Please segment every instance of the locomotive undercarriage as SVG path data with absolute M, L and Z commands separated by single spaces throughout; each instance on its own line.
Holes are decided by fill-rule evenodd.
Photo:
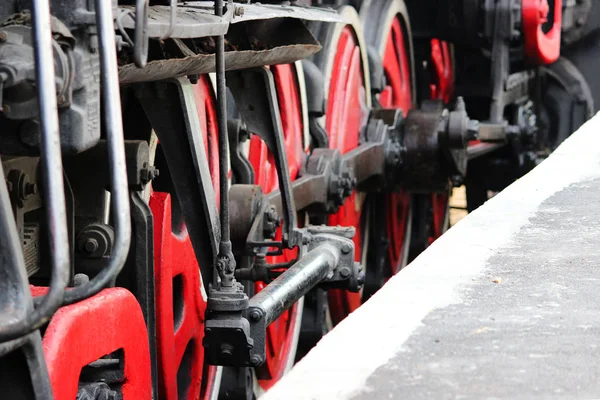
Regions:
M 5 179 L 0 184 L 3 321 L 0 325 L 0 385 L 13 398 L 251 398 L 272 385 L 316 340 L 365 300 L 447 229 L 448 191 L 466 182 L 470 210 L 534 166 L 592 113 L 595 94 L 581 70 L 587 65 L 578 40 L 592 36 L 594 20 L 584 20 L 584 6 L 595 10 L 595 3 L 563 6 L 558 0 L 531 18 L 531 1 L 427 1 L 429 9 L 408 0 L 252 4 L 228 2 L 124 1 L 37 1 L 0 4 L 0 151 Z M 562 20 L 572 61 L 558 56 Z

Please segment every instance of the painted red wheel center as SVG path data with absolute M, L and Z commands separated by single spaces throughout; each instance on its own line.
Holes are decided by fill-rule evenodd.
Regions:
M 150 205 L 154 219 L 155 283 L 156 290 L 158 380 L 161 399 L 203 399 L 212 398 L 213 386 L 215 380 L 216 368 L 204 364 L 204 349 L 202 345 L 202 339 L 204 335 L 204 316 L 206 308 L 206 300 L 199 268 L 189 236 L 182 221 L 177 222 L 178 226 L 174 227 L 171 213 L 172 207 L 171 196 L 167 193 L 155 192 L 151 194 Z M 198 83 L 193 89 L 205 148 L 214 189 L 218 193 L 219 180 L 218 133 L 215 104 L 210 82 L 207 76 L 202 76 Z
M 366 122 L 367 112 L 366 108 L 364 74 L 362 67 L 361 52 L 353 30 L 347 25 L 342 31 L 338 40 L 333 65 L 329 86 L 326 114 L 326 129 L 329 135 L 330 147 L 338 149 L 341 153 L 345 153 L 357 147 L 359 143 L 360 131 Z M 361 261 L 362 256 L 363 240 L 362 223 L 361 218 L 365 196 L 354 192 L 341 207 L 338 213 L 329 218 L 329 225 L 356 226 L 355 245 L 355 261 Z M 361 305 L 361 294 L 338 290 L 330 290 L 329 295 L 330 311 L 333 322 L 337 323 Z
M 288 165 L 291 179 L 295 180 L 298 175 L 304 158 L 304 149 L 302 108 L 296 72 L 294 65 L 279 65 L 270 67 L 274 77 L 282 123 Z M 262 388 L 266 390 L 281 378 L 293 361 L 295 354 L 296 339 L 295 335 L 298 331 L 298 308 L 296 304 L 267 328 L 266 346 L 267 356 L 264 365 L 256 369 L 257 377 Z M 255 173 L 255 184 L 261 186 L 263 192 L 267 193 L 278 188 L 278 176 L 273 157 L 266 145 L 258 136 L 253 136 L 250 145 L 249 158 Z M 278 263 L 290 261 L 296 258 L 297 251 L 286 251 L 282 256 L 269 258 L 268 263 Z M 265 287 L 265 283 L 255 283 L 256 293 Z M 277 234 L 277 239 L 281 238 L 281 229 Z
M 382 108 L 400 108 L 405 116 L 413 107 L 411 70 L 409 54 L 402 27 L 399 18 L 394 18 L 386 42 L 383 64 L 388 85 L 381 94 L 379 100 Z M 404 259 L 405 243 L 407 233 L 407 226 L 409 218 L 411 195 L 404 191 L 387 195 L 386 204 L 388 215 L 386 222 L 386 231 L 389 243 L 390 274 L 394 274 L 403 267 L 402 263 Z

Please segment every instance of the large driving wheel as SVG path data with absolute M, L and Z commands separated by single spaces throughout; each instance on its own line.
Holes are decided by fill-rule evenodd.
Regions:
M 377 1 L 375 6 L 372 1 L 364 2 L 360 13 L 368 46 L 378 57 L 372 57 L 371 63 L 382 62 L 385 81 L 377 98 L 380 108 L 400 108 L 405 116 L 415 103 L 411 29 L 406 8 L 403 0 L 387 0 L 381 2 Z M 411 233 L 412 212 L 410 192 L 402 191 L 385 195 L 373 194 L 368 197 L 369 213 L 369 250 L 363 296 L 363 300 L 367 299 L 381 287 L 387 279 L 402 269 L 407 264 Z
M 449 226 L 449 202 L 451 189 L 449 185 L 446 191 L 429 194 L 418 194 L 413 196 L 413 216 L 412 239 L 410 249 L 409 262 L 416 257 L 445 232 Z M 431 67 L 427 77 L 429 84 L 429 98 L 449 103 L 453 97 L 454 86 L 453 63 L 451 47 L 448 43 L 437 39 L 433 39 L 427 44 L 430 57 L 429 62 Z
M 280 112 L 290 177 L 292 181 L 298 176 L 305 156 L 306 147 L 305 128 L 306 130 L 304 101 L 305 95 L 303 73 L 300 62 L 295 64 L 277 65 L 270 68 L 274 78 Z M 258 384 L 254 388 L 255 395 L 259 395 L 262 391 L 267 390 L 279 380 L 292 366 L 295 360 L 299 337 L 304 298 L 283 314 L 267 328 L 266 347 L 267 355 L 265 363 L 261 367 L 254 369 Z M 278 176 L 273 157 L 266 145 L 258 136 L 253 136 L 250 143 L 249 160 L 253 167 L 255 175 L 255 184 L 260 186 L 265 194 L 278 188 Z M 285 251 L 282 256 L 268 258 L 268 263 L 281 263 L 295 260 L 298 251 Z M 257 292 L 265 287 L 265 283 L 256 283 L 253 289 Z M 277 234 L 280 238 L 281 230 Z
M 325 114 L 322 124 L 327 131 L 330 148 L 338 149 L 343 154 L 358 147 L 361 130 L 366 124 L 371 104 L 367 57 L 358 15 L 354 8 L 345 5 L 338 10 L 351 24 L 315 24 L 310 27 L 323 46 L 322 50 L 314 56 L 313 61 L 323 73 L 325 85 L 324 92 L 326 101 Z M 355 243 L 355 260 L 361 262 L 365 266 L 367 253 L 368 215 L 365 211 L 365 195 L 355 191 L 340 208 L 339 212 L 329 218 L 329 225 L 352 226 L 356 228 Z M 361 294 L 340 290 L 330 290 L 329 295 L 330 314 L 333 323 L 337 323 L 361 305 Z
M 150 141 L 150 162 L 158 167 L 160 174 L 146 194 L 154 219 L 154 258 L 157 325 L 157 351 L 159 392 L 162 399 L 216 399 L 219 391 L 221 368 L 204 364 L 204 349 L 202 345 L 202 339 L 204 335 L 204 317 L 207 301 L 203 281 L 210 278 L 202 276 L 179 206 L 178 200 L 172 187 L 168 165 L 156 136 L 152 134 Z M 219 178 L 218 134 L 215 98 L 209 77 L 205 75 L 200 77 L 197 83 L 192 86 L 200 127 L 208 162 L 214 190 L 218 194 Z

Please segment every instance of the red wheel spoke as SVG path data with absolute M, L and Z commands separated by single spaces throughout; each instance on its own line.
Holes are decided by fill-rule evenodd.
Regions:
M 121 288 L 108 288 L 93 296 L 78 303 L 61 308 L 53 317 L 45 333 L 43 341 L 44 352 L 54 396 L 58 399 L 72 399 L 76 398 L 81 370 L 90 363 L 119 350 L 123 351 L 123 381 L 122 394 L 125 399 L 141 398 L 148 399 L 152 397 L 152 390 L 150 364 L 150 354 L 145 322 L 139 304 L 134 296 L 128 290 Z M 46 293 L 45 289 L 37 289 L 37 293 Z
M 278 99 L 290 176 L 293 181 L 297 177 L 302 165 L 304 148 L 302 108 L 295 67 L 291 65 L 278 65 L 270 68 L 274 77 Z M 299 309 L 295 304 L 291 309 L 285 312 L 267 328 L 266 342 L 267 346 L 266 364 L 256 369 L 261 387 L 267 391 L 285 372 L 295 352 L 296 336 L 298 327 L 296 325 Z M 251 140 L 249 154 L 249 159 L 255 173 L 255 184 L 260 185 L 265 193 L 269 192 L 278 188 L 278 178 L 274 160 L 265 143 L 255 135 Z M 293 260 L 296 256 L 296 251 L 286 251 L 281 257 L 269 257 L 269 263 L 278 263 Z M 266 284 L 256 283 L 254 287 L 255 292 L 262 290 Z M 277 239 L 281 236 L 281 229 L 277 233 Z
M 387 40 L 385 53 L 383 61 L 387 79 L 391 86 L 392 96 L 380 100 L 380 104 L 385 108 L 394 107 L 402 109 L 405 113 L 413 107 L 410 68 L 410 60 L 400 21 L 396 18 L 393 22 L 390 34 Z
M 452 98 L 454 89 L 453 76 L 453 69 L 449 45 L 447 42 L 436 39 L 431 39 L 431 57 L 435 72 L 434 77 L 435 81 L 432 85 L 432 98 L 442 100 L 447 104 Z M 428 242 L 431 243 L 443 234 L 447 218 L 449 195 L 445 193 L 434 193 L 431 197 L 432 229 Z
M 361 54 L 357 41 L 351 28 L 347 25 L 341 32 L 338 43 L 332 48 L 337 49 L 332 70 L 328 98 L 326 120 L 326 129 L 329 135 L 330 147 L 339 149 L 343 154 L 357 147 L 359 143 L 360 131 L 366 120 L 365 93 Z M 364 197 L 355 192 L 344 203 L 337 214 L 333 215 L 329 218 L 329 225 L 353 226 L 357 228 L 354 239 L 355 245 L 355 261 L 362 261 L 363 235 L 361 227 L 361 219 Z M 361 302 L 361 294 L 338 290 L 331 290 L 329 294 L 331 315 L 334 323 L 341 321 L 345 316 L 360 306 Z
M 411 70 L 408 46 L 405 40 L 404 31 L 400 20 L 397 16 L 392 22 L 386 42 L 385 51 L 383 58 L 383 63 L 385 74 L 388 84 L 385 91 L 379 96 L 379 102 L 383 108 L 400 108 L 406 115 L 413 106 Z M 389 273 L 393 275 L 403 267 L 403 262 L 406 258 L 404 254 L 408 226 L 410 207 L 410 194 L 402 191 L 397 193 L 389 194 L 386 198 L 386 208 L 388 216 L 386 220 L 386 229 L 389 245 Z
M 202 339 L 204 335 L 204 315 L 206 308 L 206 301 L 201 291 L 203 286 L 199 268 L 189 236 L 182 221 L 175 234 L 172 225 L 171 198 L 168 193 L 155 192 L 151 194 L 150 205 L 154 218 L 154 232 L 157 338 L 158 374 L 161 399 L 186 399 L 211 398 L 216 368 L 205 366 Z M 218 193 L 219 176 L 218 137 L 214 102 L 210 81 L 203 75 L 194 90 L 199 120 L 202 128 L 203 139 L 215 192 Z

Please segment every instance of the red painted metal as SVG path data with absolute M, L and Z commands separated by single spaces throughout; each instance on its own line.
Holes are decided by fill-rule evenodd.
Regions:
M 122 288 L 106 289 L 94 296 L 75 304 L 59 309 L 50 322 L 43 339 L 43 347 L 55 400 L 71 400 L 76 398 L 80 374 L 83 367 L 110 353 L 122 349 L 124 356 L 122 393 L 124 400 L 152 399 L 152 390 L 149 345 L 145 322 L 138 302 L 130 292 Z M 33 288 L 34 295 L 44 294 L 47 288 Z
M 413 106 L 411 82 L 410 60 L 400 19 L 395 17 L 387 38 L 383 64 L 388 84 L 380 95 L 379 102 L 383 108 L 400 108 L 405 116 Z M 410 194 L 404 191 L 389 194 L 386 199 L 386 209 L 388 215 L 386 221 L 386 230 L 389 242 L 389 255 L 391 274 L 395 274 L 400 269 L 403 258 L 403 252 L 410 209 Z
M 288 165 L 291 179 L 295 180 L 298 175 L 305 156 L 303 129 L 302 108 L 296 72 L 293 64 L 272 66 L 271 70 L 274 77 L 282 123 Z M 293 358 L 294 334 L 296 327 L 298 308 L 295 305 L 267 328 L 267 355 L 265 364 L 256 370 L 260 386 L 266 390 L 276 383 L 286 371 L 291 356 Z M 249 158 L 255 173 L 255 183 L 260 186 L 267 193 L 278 188 L 277 173 L 272 155 L 263 141 L 257 136 L 253 136 L 250 145 Z M 272 263 L 286 262 L 294 259 L 297 254 L 297 250 L 285 251 L 281 257 L 271 257 L 268 261 Z M 261 283 L 255 283 L 255 292 L 263 289 L 265 285 Z M 276 234 L 280 238 L 281 230 Z
M 554 18 L 552 26 L 548 32 L 544 32 L 543 26 L 547 21 L 550 8 L 547 0 L 522 0 L 522 26 L 524 38 L 524 48 L 525 56 L 532 62 L 538 64 L 549 64 L 554 62 L 560 57 L 560 50 L 562 19 L 562 0 L 554 0 Z
M 202 75 L 194 88 L 194 93 L 199 120 L 202 128 L 202 133 L 204 145 L 211 174 L 211 178 L 218 204 L 219 184 L 219 172 L 218 135 L 218 130 L 215 100 L 211 83 L 207 75 Z
M 436 39 L 431 39 L 431 58 L 434 68 L 434 81 L 431 85 L 431 98 L 444 101 L 444 103 L 449 103 L 452 98 L 454 89 L 454 82 L 453 67 L 449 44 L 447 42 Z M 433 193 L 431 199 L 432 229 L 429 238 L 429 243 L 435 241 L 443 232 L 449 198 L 448 194 L 444 193 Z
M 365 106 L 365 91 L 360 49 L 353 30 L 347 25 L 342 31 L 335 47 L 336 51 L 329 87 L 326 112 L 326 129 L 329 135 L 330 147 L 339 149 L 343 154 L 357 147 L 359 143 L 360 130 L 365 124 L 368 111 Z M 329 218 L 329 225 L 353 226 L 357 228 L 354 240 L 356 248 L 355 261 L 361 261 L 363 245 L 362 218 L 364 195 L 354 192 L 340 209 L 338 213 Z M 361 303 L 361 294 L 340 290 L 330 290 L 329 299 L 331 316 L 334 323 L 338 323 L 350 313 L 359 307 Z
M 157 344 L 160 397 L 166 399 L 198 399 L 201 387 L 202 369 L 204 365 L 204 350 L 201 342 L 204 335 L 204 317 L 206 302 L 201 292 L 203 287 L 196 258 L 187 232 L 173 233 L 171 217 L 171 199 L 169 193 L 151 193 L 150 205 L 154 218 L 155 275 L 157 324 Z
M 448 207 L 449 195 L 445 193 L 432 193 L 431 203 L 432 221 L 433 222 L 431 235 L 429 238 L 429 242 L 430 244 L 438 238 L 444 233 L 444 225 L 446 221 L 446 215 L 448 211 Z
M 450 102 L 454 89 L 453 72 L 453 68 L 449 44 L 446 42 L 435 39 L 431 39 L 431 59 L 434 69 L 434 81 L 430 86 L 431 94 L 431 98 L 442 100 L 446 103 Z
M 150 205 L 154 218 L 155 280 L 157 324 L 157 347 L 159 390 L 161 398 L 166 400 L 197 399 L 202 393 L 202 398 L 210 398 L 213 387 L 216 368 L 204 364 L 204 350 L 202 344 L 204 333 L 204 316 L 206 308 L 206 297 L 199 268 L 189 236 L 182 221 L 177 221 L 177 227 L 172 226 L 171 199 L 168 193 L 155 192 L 151 194 Z M 202 76 L 193 89 L 205 148 L 214 189 L 217 194 L 219 182 L 218 133 L 215 104 L 211 84 L 207 76 Z

